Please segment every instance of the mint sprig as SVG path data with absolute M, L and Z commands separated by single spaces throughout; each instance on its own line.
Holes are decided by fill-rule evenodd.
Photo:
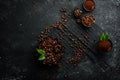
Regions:
M 41 49 L 36 49 L 37 51 L 40 55 L 38 59 L 40 61 L 44 60 L 45 58 L 45 51 Z
M 109 36 L 107 32 L 105 33 L 103 33 L 100 38 L 100 41 L 104 41 L 109 39 Z

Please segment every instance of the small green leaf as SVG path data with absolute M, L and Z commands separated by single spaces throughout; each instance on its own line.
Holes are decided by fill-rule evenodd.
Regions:
M 100 36 L 100 41 L 108 40 L 109 36 L 108 33 L 102 33 L 101 38 Z
M 105 40 L 108 40 L 109 38 L 109 36 L 107 32 L 105 35 Z
M 37 51 L 40 55 L 38 59 L 39 60 L 41 61 L 45 59 L 45 51 L 41 49 L 37 49 Z
M 105 34 L 104 33 L 103 40 L 106 40 Z
M 45 54 L 45 51 L 41 49 L 37 49 L 37 52 L 42 55 L 43 54 Z
M 41 56 L 43 55 L 39 56 L 38 60 L 41 61 L 45 59 L 45 56 Z
M 100 41 L 103 41 L 104 39 L 104 34 L 103 32 L 100 38 Z

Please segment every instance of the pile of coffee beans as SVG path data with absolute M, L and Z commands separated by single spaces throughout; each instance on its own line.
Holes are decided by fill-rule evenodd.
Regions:
M 44 64 L 53 65 L 51 64 L 59 66 L 61 60 L 64 53 L 64 46 L 63 48 L 62 43 L 59 42 L 56 38 L 48 37 L 43 39 L 40 41 L 40 43 L 39 48 L 44 50 L 46 52 L 45 57 L 46 57 L 44 61 L 43 62 Z

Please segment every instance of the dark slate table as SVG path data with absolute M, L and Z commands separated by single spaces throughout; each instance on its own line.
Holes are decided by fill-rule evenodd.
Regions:
M 60 19 L 61 18 L 61 14 L 58 10 L 62 7 L 67 7 L 71 12 L 76 7 L 82 8 L 82 4 L 84 0 L 0 0 L 0 80 L 120 80 L 120 49 L 120 34 L 119 36 L 120 30 L 120 0 L 95 0 L 96 4 L 96 9 L 92 13 L 95 15 L 96 21 L 95 25 L 90 29 L 86 30 L 85 29 L 84 32 L 90 35 L 95 39 L 93 40 L 98 40 L 101 33 L 104 32 L 108 32 L 113 43 L 113 51 L 98 59 L 100 61 L 104 60 L 109 66 L 109 69 L 102 71 L 101 68 L 96 66 L 94 62 L 92 62 L 87 56 L 83 59 L 75 66 L 69 64 L 67 65 L 63 63 L 62 67 L 58 69 L 54 67 L 48 67 L 43 65 L 39 62 L 36 59 L 36 45 L 39 43 L 35 40 L 40 33 L 40 32 L 50 25 L 54 23 Z M 81 26 L 77 25 L 74 21 L 68 23 L 70 31 L 75 30 L 73 31 L 78 30 L 78 33 L 74 32 L 79 36 L 79 31 L 82 31 Z M 64 58 L 68 58 L 67 53 L 71 52 L 67 48 L 66 53 Z M 89 45 L 94 45 L 94 42 L 90 42 L 93 43 Z M 90 46 L 93 51 L 95 49 Z M 92 54 L 88 49 L 88 53 Z M 87 13 L 85 12 L 85 10 L 83 14 Z

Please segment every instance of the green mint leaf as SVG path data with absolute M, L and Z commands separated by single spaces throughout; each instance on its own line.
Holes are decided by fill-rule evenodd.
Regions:
M 102 33 L 101 38 L 100 36 L 100 41 L 108 40 L 109 38 L 109 37 L 108 33 Z
M 46 57 L 42 55 L 37 59 L 40 61 L 44 60 L 45 58 Z
M 108 40 L 109 38 L 109 36 L 107 32 L 105 35 L 105 40 Z
M 37 49 L 37 52 L 42 55 L 45 54 L 45 51 L 41 49 Z
M 44 60 L 45 58 L 45 51 L 41 49 L 37 49 L 37 51 L 40 55 L 38 59 L 40 61 Z
M 103 40 L 106 40 L 105 34 L 104 33 Z
M 103 32 L 100 38 L 100 41 L 103 41 L 104 39 L 104 34 Z

